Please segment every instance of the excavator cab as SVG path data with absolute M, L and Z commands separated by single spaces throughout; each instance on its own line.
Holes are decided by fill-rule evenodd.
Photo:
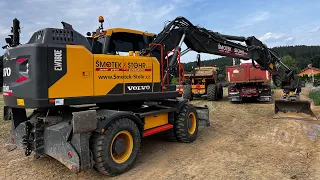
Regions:
M 118 55 L 122 53 L 126 54 L 137 53 L 143 49 L 147 48 L 149 44 L 154 40 L 155 34 L 136 30 L 124 28 L 116 28 L 104 29 L 103 25 L 104 21 L 104 17 L 99 15 L 99 20 L 100 26 L 93 32 L 87 32 L 87 40 L 91 46 L 91 50 L 93 54 L 99 54 Z

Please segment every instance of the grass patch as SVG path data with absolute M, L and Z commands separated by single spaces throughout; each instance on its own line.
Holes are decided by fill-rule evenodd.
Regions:
M 309 96 L 314 102 L 314 103 L 316 106 L 320 106 L 320 91 L 315 91 L 317 92 L 311 92 Z

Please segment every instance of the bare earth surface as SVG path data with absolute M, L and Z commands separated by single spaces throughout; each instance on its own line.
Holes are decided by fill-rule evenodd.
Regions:
M 54 159 L 46 157 L 35 161 L 32 156 L 26 158 L 22 150 L 8 152 L 4 145 L 9 137 L 9 123 L 0 125 L 0 179 L 99 179 L 167 179 L 320 179 L 320 160 L 318 136 L 320 129 L 320 121 L 279 120 L 273 119 L 273 103 L 260 103 L 232 104 L 226 100 L 226 92 L 224 100 L 217 102 L 211 102 L 200 100 L 195 100 L 191 103 L 198 105 L 209 105 L 211 112 L 211 126 L 207 128 L 202 128 L 199 132 L 198 138 L 194 143 L 188 144 L 169 142 L 157 137 L 151 137 L 144 139 L 141 151 L 134 167 L 129 172 L 114 178 L 105 177 L 94 171 L 90 171 L 74 174 L 68 169 Z M 320 117 L 319 107 L 313 107 L 314 112 Z M 304 90 L 302 94 L 306 100 L 308 91 Z M 278 90 L 273 97 L 280 97 Z

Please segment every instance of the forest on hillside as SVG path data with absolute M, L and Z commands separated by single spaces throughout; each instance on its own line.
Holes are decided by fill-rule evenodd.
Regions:
M 320 68 L 320 46 L 313 46 L 297 45 L 295 46 L 285 46 L 270 48 L 273 50 L 277 52 L 281 58 L 283 62 L 298 73 L 303 69 L 309 64 L 310 64 L 314 67 Z M 218 72 L 220 77 L 219 79 L 225 79 L 225 67 L 228 66 L 232 66 L 233 63 L 232 58 L 228 57 L 221 57 L 221 58 L 206 60 L 202 60 L 201 62 L 201 66 L 211 66 L 215 65 L 219 68 Z M 192 67 L 196 67 L 196 60 L 195 62 L 183 63 L 182 64 L 186 72 L 190 72 L 192 71 Z

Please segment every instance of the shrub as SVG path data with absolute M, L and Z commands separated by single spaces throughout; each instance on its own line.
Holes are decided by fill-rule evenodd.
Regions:
M 270 86 L 271 89 L 281 89 L 281 88 L 274 85 L 274 83 L 271 83 Z
M 175 77 L 171 79 L 171 84 L 176 85 L 178 84 L 178 79 L 179 78 Z
M 320 105 L 320 91 L 315 91 L 311 92 L 309 96 L 310 96 L 310 97 L 314 102 L 315 105 L 318 106 Z

